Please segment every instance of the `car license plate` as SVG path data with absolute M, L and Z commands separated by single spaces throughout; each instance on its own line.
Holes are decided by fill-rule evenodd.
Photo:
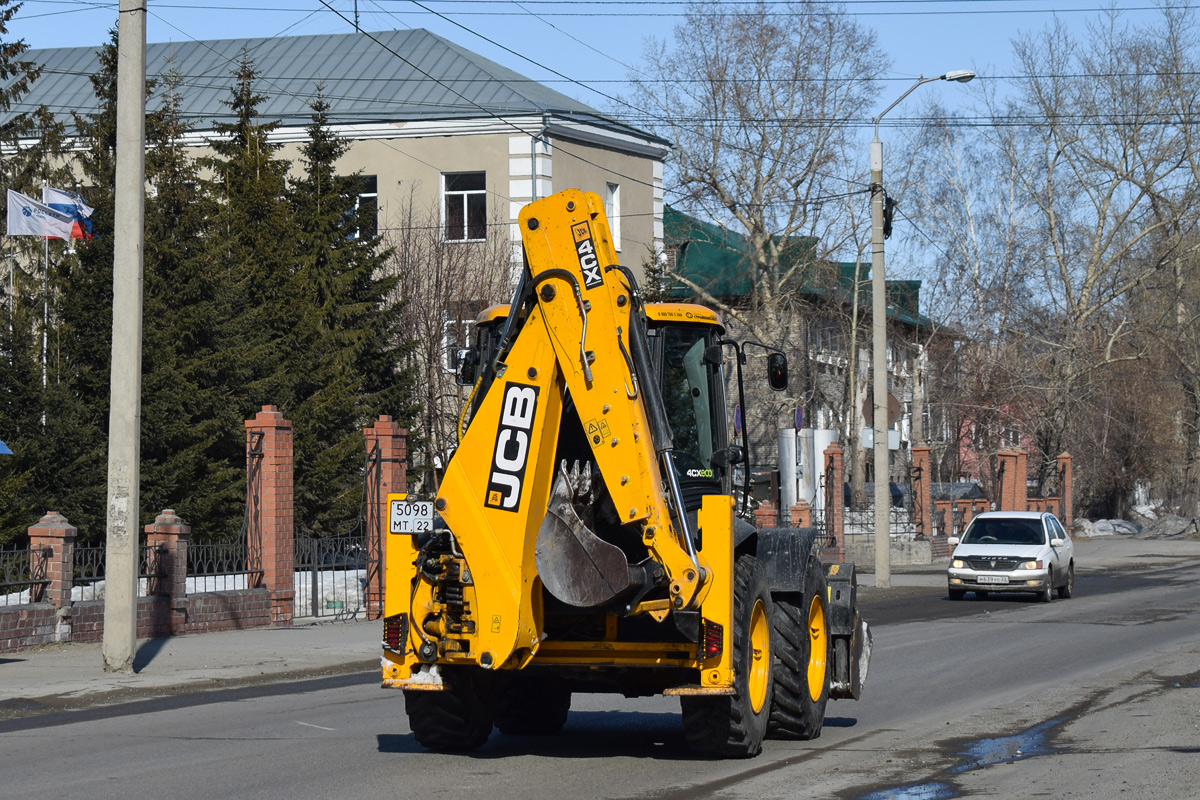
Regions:
M 416 501 L 415 500 L 393 500 L 390 505 L 390 524 L 389 529 L 392 534 L 418 534 L 432 532 L 433 506 L 432 501 Z
M 978 583 L 983 584 L 1008 584 L 1010 580 L 1008 576 L 998 576 L 982 575 L 978 577 Z

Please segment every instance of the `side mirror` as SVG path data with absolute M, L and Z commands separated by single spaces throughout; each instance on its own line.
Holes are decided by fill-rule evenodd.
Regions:
M 720 468 L 725 468 L 732 464 L 737 464 L 742 463 L 745 459 L 745 450 L 740 446 L 732 443 L 727 449 L 719 450 L 713 453 L 711 459 L 712 464 Z
M 1065 542 L 1059 538 L 1054 538 L 1050 540 L 1050 546 L 1054 548 L 1058 548 L 1064 546 Z
M 788 382 L 788 366 L 786 356 L 781 353 L 772 352 L 768 357 L 768 381 L 771 389 L 777 391 L 781 391 L 787 388 Z
M 456 383 L 463 386 L 470 386 L 474 384 L 477 378 L 478 352 L 473 348 L 466 348 L 455 351 Z
M 952 548 L 957 546 L 960 542 L 959 537 L 948 537 L 947 542 L 948 546 Z

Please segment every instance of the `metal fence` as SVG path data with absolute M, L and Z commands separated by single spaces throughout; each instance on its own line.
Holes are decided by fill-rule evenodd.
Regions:
M 102 598 L 106 564 L 106 547 L 76 546 L 74 550 L 74 565 L 71 596 L 73 601 L 94 600 Z
M 72 602 L 103 599 L 106 576 L 106 546 L 76 546 L 74 550 L 74 565 L 72 583 Z M 167 575 L 166 565 L 167 549 L 160 545 L 140 544 L 138 574 L 138 596 L 148 596 L 159 591 L 159 584 Z
M 916 537 L 917 531 L 913 510 L 913 495 L 911 483 L 889 483 L 889 530 L 892 539 L 912 539 Z M 866 483 L 867 506 L 859 509 L 851 509 L 847 498 L 844 516 L 844 537 L 848 546 L 856 541 L 874 543 L 875 529 L 874 487 L 873 483 Z
M 29 603 L 31 599 L 37 597 L 49 582 L 46 578 L 46 568 L 53 551 L 49 548 L 39 550 L 28 548 L 17 548 L 9 550 L 0 550 L 0 605 L 13 605 Z
M 238 590 L 252 588 L 261 584 L 262 569 L 254 567 L 247 542 L 243 538 L 233 542 L 197 544 L 189 543 L 187 549 L 187 593 L 195 593 Z
M 294 617 L 326 617 L 336 619 L 355 619 L 366 613 L 365 590 L 366 576 L 371 562 L 364 537 L 358 533 L 344 536 L 317 538 L 298 535 L 295 540 L 295 588 Z

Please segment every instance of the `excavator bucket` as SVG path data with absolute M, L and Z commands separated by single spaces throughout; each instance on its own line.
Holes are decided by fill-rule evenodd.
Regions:
M 590 495 L 590 465 L 582 471 L 578 462 L 568 472 L 565 460 L 561 465 L 550 495 L 548 511 L 538 531 L 535 547 L 535 560 L 539 576 L 547 589 L 555 598 L 571 606 L 586 609 L 602 606 L 631 586 L 629 565 L 624 553 L 617 547 L 599 538 L 580 517 L 576 509 L 576 500 Z

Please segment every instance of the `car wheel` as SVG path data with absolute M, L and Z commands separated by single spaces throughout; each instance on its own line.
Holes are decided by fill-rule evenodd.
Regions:
M 1068 572 L 1066 582 L 1058 588 L 1058 596 L 1063 599 L 1071 598 L 1073 594 L 1073 590 L 1075 574 L 1075 569 L 1072 561 L 1068 568 Z
M 1048 603 L 1052 600 L 1054 577 L 1052 569 L 1048 575 L 1048 579 L 1045 587 L 1037 596 L 1039 601 L 1043 603 Z
M 961 590 L 956 590 L 952 589 L 948 591 L 949 599 L 953 601 L 958 601 L 963 600 L 965 595 L 965 591 Z

